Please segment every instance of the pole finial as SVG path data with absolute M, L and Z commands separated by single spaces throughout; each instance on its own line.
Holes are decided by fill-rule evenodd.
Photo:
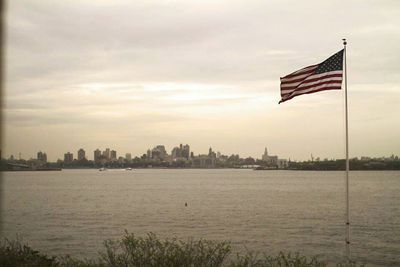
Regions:
M 347 43 L 346 38 L 341 39 L 343 40 L 343 45 L 345 45 L 346 47 Z

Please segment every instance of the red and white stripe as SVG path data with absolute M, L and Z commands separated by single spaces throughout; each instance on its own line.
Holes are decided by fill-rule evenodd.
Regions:
M 304 94 L 308 94 L 325 90 L 340 90 L 341 88 L 343 70 L 337 70 L 318 74 L 314 74 L 319 65 L 320 64 L 309 66 L 294 72 L 282 78 L 281 79 L 281 100 L 279 103 L 289 100 L 296 96 Z

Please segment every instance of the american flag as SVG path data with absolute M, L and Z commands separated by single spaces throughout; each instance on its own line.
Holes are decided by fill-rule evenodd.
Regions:
M 341 90 L 343 67 L 343 56 L 344 50 L 341 50 L 324 61 L 319 64 L 309 66 L 301 69 L 281 78 L 281 99 L 279 103 L 281 103 L 303 94 L 308 94 L 326 90 Z

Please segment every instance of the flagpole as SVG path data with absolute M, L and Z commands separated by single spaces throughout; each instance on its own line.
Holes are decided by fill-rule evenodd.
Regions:
M 347 86 L 347 68 L 346 47 L 347 43 L 346 39 L 341 39 L 343 40 L 344 50 L 344 54 L 345 82 L 344 80 L 345 86 L 345 123 L 346 127 L 345 131 L 346 139 L 346 241 L 345 239 L 346 245 L 346 255 L 349 260 L 350 258 L 350 228 L 349 207 L 349 151 L 348 130 L 348 107 Z

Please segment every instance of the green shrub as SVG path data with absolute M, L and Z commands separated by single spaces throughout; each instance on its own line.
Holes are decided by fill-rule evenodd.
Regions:
M 229 242 L 220 242 L 204 240 L 205 239 L 195 240 L 191 239 L 185 242 L 175 238 L 171 239 L 161 240 L 154 234 L 150 233 L 143 237 L 139 237 L 126 232 L 123 238 L 115 241 L 109 240 L 104 241 L 104 248 L 99 254 L 99 258 L 95 259 L 78 259 L 68 256 L 50 257 L 32 249 L 28 246 L 23 244 L 18 240 L 12 241 L 5 239 L 0 243 L 0 266 L 15 267 L 107 267 L 185 267 L 218 267 L 222 266 L 233 267 L 323 267 L 328 265 L 315 257 L 310 257 L 302 256 L 297 253 L 293 254 L 289 253 L 280 253 L 276 256 L 264 255 L 260 256 L 249 251 L 243 254 L 237 254 L 236 257 L 229 257 L 231 253 L 231 246 Z M 363 266 L 351 261 L 343 261 L 336 265 L 339 267 L 352 267 Z
M 123 239 L 117 242 L 108 240 L 104 244 L 106 251 L 101 253 L 101 257 L 107 264 L 107 266 L 143 266 L 154 267 L 163 266 L 178 267 L 182 266 L 217 267 L 221 266 L 231 250 L 229 243 L 225 242 L 215 242 L 204 240 L 192 241 L 184 242 L 175 238 L 162 241 L 157 238 L 155 234 L 150 233 L 145 237 L 137 237 L 133 234 L 126 233 Z
M 318 260 L 317 257 L 313 257 L 307 258 L 309 257 L 302 256 L 297 253 L 293 254 L 289 253 L 285 254 L 286 253 L 281 252 L 276 256 L 265 255 L 261 257 L 258 257 L 251 252 L 241 255 L 238 254 L 236 260 L 231 262 L 229 266 L 232 267 L 278 267 L 282 266 L 291 267 L 322 267 L 326 266 L 326 263 Z
M 49 257 L 38 252 L 30 248 L 29 246 L 21 244 L 20 240 L 12 241 L 7 239 L 1 240 L 0 251 L 0 266 L 30 267 L 34 267 L 38 266 L 42 267 L 50 267 L 57 266 L 57 262 L 55 257 Z

